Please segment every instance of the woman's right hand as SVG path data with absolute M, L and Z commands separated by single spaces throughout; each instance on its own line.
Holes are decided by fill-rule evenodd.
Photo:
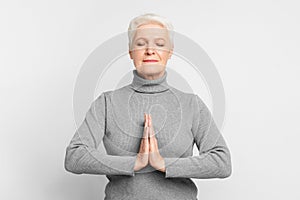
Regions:
M 141 141 L 140 146 L 139 152 L 137 155 L 137 157 L 134 168 L 134 171 L 137 171 L 147 166 L 148 165 L 149 147 L 148 136 L 149 138 L 148 132 L 149 134 L 149 117 L 145 112 L 144 114 L 144 118 L 145 122 L 144 126 L 143 137 Z

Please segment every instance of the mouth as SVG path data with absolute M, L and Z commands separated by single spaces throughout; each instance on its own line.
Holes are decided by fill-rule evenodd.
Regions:
M 143 62 L 158 62 L 158 60 L 150 59 L 148 60 L 143 60 Z

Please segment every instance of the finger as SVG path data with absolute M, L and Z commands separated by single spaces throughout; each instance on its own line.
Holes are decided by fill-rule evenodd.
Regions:
M 154 130 L 152 119 L 151 115 L 149 113 L 149 129 L 150 127 L 149 132 L 151 137 L 155 135 Z
M 149 127 L 145 126 L 143 132 L 143 139 L 148 139 L 148 128 Z
M 158 147 L 157 140 L 155 134 L 153 125 L 152 120 L 151 114 L 148 114 L 149 122 L 149 147 L 150 145 L 149 150 L 152 152 L 156 152 L 158 151 Z
M 147 125 L 147 115 L 148 114 L 144 113 L 144 127 L 148 126 Z
M 149 124 L 149 142 L 152 149 L 153 151 L 155 148 L 154 133 L 154 132 L 152 124 L 152 121 L 151 114 L 148 114 Z
M 149 114 L 147 114 L 147 125 L 149 128 Z
M 147 115 L 149 116 L 148 120 L 149 118 L 149 125 L 151 128 L 152 124 L 152 119 L 151 114 Z
M 156 151 L 156 145 L 157 147 L 156 143 L 156 139 L 154 134 L 153 129 L 152 127 L 149 127 L 149 147 L 150 145 L 149 149 L 150 148 L 152 152 Z
M 150 123 L 149 127 L 150 125 L 150 132 L 152 139 L 152 140 L 154 144 L 154 148 L 157 150 L 158 150 L 158 146 L 157 141 L 154 130 L 152 118 L 151 114 L 149 114 L 149 119 Z
M 147 115 L 144 111 L 144 128 L 143 135 L 143 139 L 148 139 L 148 124 Z
M 146 127 L 145 130 L 145 135 L 143 140 L 143 144 L 146 150 L 148 151 L 149 149 L 149 144 L 148 140 L 149 136 L 148 137 L 149 127 Z
M 153 128 L 152 118 L 150 114 L 149 115 L 149 120 L 150 134 L 151 137 L 155 136 L 154 127 Z M 155 137 L 152 139 L 157 139 Z
M 145 146 L 146 144 L 148 149 L 149 149 L 149 127 L 146 127 L 146 136 L 144 142 L 145 142 Z
M 153 137 L 154 135 L 154 131 L 153 126 L 149 126 L 149 137 Z
M 145 127 L 144 130 L 143 137 L 141 141 L 140 148 L 140 152 L 144 153 L 148 153 L 149 151 L 149 147 L 148 134 L 149 130 L 148 132 L 149 127 Z

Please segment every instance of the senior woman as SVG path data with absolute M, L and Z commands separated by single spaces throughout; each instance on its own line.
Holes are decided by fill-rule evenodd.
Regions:
M 207 107 L 198 95 L 183 92 L 168 84 L 166 66 L 173 53 L 172 25 L 164 18 L 151 13 L 136 17 L 130 23 L 128 32 L 129 38 L 129 54 L 135 66 L 132 83 L 116 90 L 104 92 L 95 99 L 86 115 L 85 119 L 75 133 L 70 143 L 66 148 L 65 169 L 70 172 L 77 174 L 91 174 L 106 175 L 109 181 L 105 189 L 105 200 L 134 199 L 187 199 L 191 200 L 196 199 L 198 190 L 191 178 L 203 179 L 214 178 L 225 178 L 231 175 L 231 158 L 229 150 Z M 193 155 L 193 147 L 195 143 L 199 151 L 199 155 Z

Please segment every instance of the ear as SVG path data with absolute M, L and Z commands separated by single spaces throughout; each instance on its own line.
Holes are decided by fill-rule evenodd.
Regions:
M 131 59 L 133 59 L 132 55 L 132 51 L 129 50 L 129 54 Z
M 169 52 L 168 59 L 170 59 L 173 54 L 173 50 L 172 48 Z

